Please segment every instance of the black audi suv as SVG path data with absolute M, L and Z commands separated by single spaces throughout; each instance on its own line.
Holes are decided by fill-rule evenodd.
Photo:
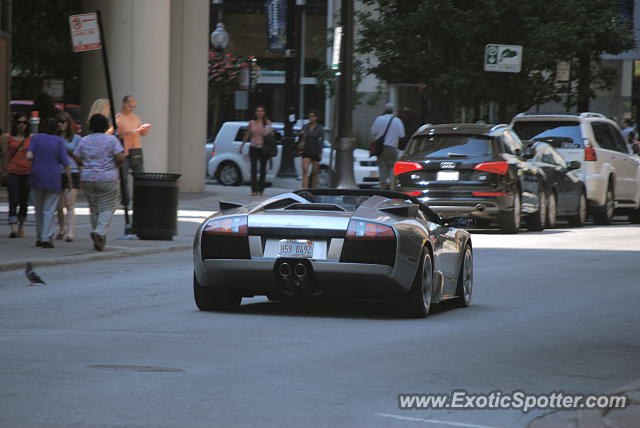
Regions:
M 468 215 L 475 217 L 479 226 L 487 226 L 496 221 L 502 233 L 517 233 L 521 225 L 521 219 L 526 216 L 527 227 L 531 230 L 542 230 L 546 221 L 544 205 L 540 206 L 540 201 L 544 201 L 544 173 L 526 160 L 525 156 L 530 156 L 519 137 L 506 125 L 445 124 L 423 126 L 412 136 L 403 155 L 394 167 L 393 189 L 419 197 L 442 217 L 456 217 Z

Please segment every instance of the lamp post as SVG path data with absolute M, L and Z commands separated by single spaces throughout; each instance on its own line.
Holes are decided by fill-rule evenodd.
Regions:
M 210 38 L 211 44 L 214 49 L 219 52 L 223 51 L 228 46 L 229 40 L 229 36 L 228 32 L 224 28 L 224 23 L 218 22 L 215 30 L 211 33 Z

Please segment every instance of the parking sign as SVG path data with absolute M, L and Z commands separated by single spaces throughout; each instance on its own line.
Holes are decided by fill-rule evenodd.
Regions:
M 69 16 L 69 22 L 72 42 L 73 52 L 79 52 L 100 49 L 102 45 L 96 12 L 82 14 L 74 15 Z
M 485 47 L 484 71 L 507 72 L 520 72 L 522 59 L 522 46 L 518 45 L 509 45 L 488 44 Z

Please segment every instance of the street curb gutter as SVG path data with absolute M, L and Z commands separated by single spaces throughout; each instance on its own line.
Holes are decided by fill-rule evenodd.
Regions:
M 192 244 L 180 244 L 161 247 L 146 247 L 133 249 L 101 252 L 80 255 L 73 257 L 68 256 L 55 258 L 43 259 L 37 259 L 31 260 L 34 265 L 38 267 L 87 262 L 112 259 L 117 258 L 139 256 L 192 249 Z M 0 272 L 22 269 L 28 260 L 22 261 L 15 261 L 4 263 L 0 263 Z

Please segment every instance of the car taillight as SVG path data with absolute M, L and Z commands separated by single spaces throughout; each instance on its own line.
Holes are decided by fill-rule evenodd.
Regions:
M 400 161 L 395 163 L 394 168 L 394 176 L 397 176 L 401 174 L 418 170 L 422 169 L 422 165 L 420 163 L 414 162 L 410 162 Z
M 395 233 L 392 227 L 383 224 L 351 219 L 348 225 L 346 236 L 347 239 L 375 239 L 379 240 L 390 239 L 395 239 Z
M 248 229 L 247 216 L 235 216 L 233 217 L 228 217 L 210 220 L 204 227 L 204 234 L 211 235 L 242 236 L 248 236 Z
M 472 195 L 475 196 L 505 196 L 508 194 L 504 192 L 472 192 Z
M 405 192 L 401 192 L 411 196 L 419 196 L 423 194 L 423 192 L 421 191 L 403 191 Z
M 498 161 L 496 162 L 489 162 L 477 164 L 474 168 L 474 170 L 485 171 L 485 172 L 494 173 L 500 175 L 505 175 L 508 170 L 508 163 L 504 161 Z
M 213 151 L 211 156 L 214 157 L 215 157 L 216 153 L 217 152 Z
M 597 161 L 597 156 L 596 152 L 594 148 L 590 146 L 586 146 L 584 150 L 584 160 L 587 161 Z

